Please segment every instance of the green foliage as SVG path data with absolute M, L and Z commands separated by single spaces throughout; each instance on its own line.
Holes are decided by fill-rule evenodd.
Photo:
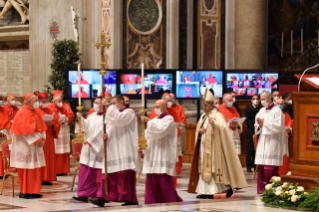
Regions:
M 56 40 L 53 44 L 52 55 L 53 59 L 51 65 L 52 72 L 48 79 L 48 83 L 45 87 L 49 97 L 48 100 L 52 102 L 53 96 L 52 91 L 57 89 L 65 92 L 65 76 L 68 70 L 72 69 L 76 70 L 77 66 L 76 62 L 80 61 L 82 56 L 80 52 L 79 46 L 77 42 L 72 40 L 68 40 Z M 67 101 L 74 113 L 76 110 L 77 103 L 75 100 Z M 74 133 L 74 123 L 70 127 L 70 131 Z M 65 94 L 64 97 L 65 99 Z
M 72 40 L 68 40 L 64 39 L 66 40 L 60 40 L 62 41 L 56 40 L 53 44 L 52 55 L 53 59 L 51 65 L 52 72 L 50 76 L 48 78 L 48 84 L 46 85 L 46 89 L 49 96 L 49 101 L 51 101 L 53 96 L 52 93 L 53 90 L 60 90 L 65 91 L 65 76 L 67 72 L 67 70 L 72 69 L 77 69 L 77 65 L 75 63 L 81 60 L 82 53 L 81 55 L 79 52 L 79 46 L 77 42 Z
M 308 196 L 303 203 L 301 203 L 299 207 L 304 208 L 312 208 L 313 210 L 314 211 L 319 212 L 319 187 L 313 187 L 312 190 L 309 191 L 309 195 Z M 315 181 L 318 183 L 319 185 L 319 181 Z

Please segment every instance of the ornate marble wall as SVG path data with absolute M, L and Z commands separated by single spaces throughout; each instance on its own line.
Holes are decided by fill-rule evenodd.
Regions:
M 221 43 L 222 13 L 222 0 L 199 0 L 198 3 L 198 45 L 197 50 L 198 48 L 197 59 L 197 67 L 200 69 L 219 69 L 222 67 L 221 60 L 221 50 L 222 46 Z
M 126 0 L 123 6 L 125 13 L 123 11 L 124 19 L 124 31 L 123 35 L 124 39 L 124 58 L 123 67 L 130 69 L 140 68 L 142 63 L 144 63 L 146 69 L 157 69 L 166 67 L 166 58 L 165 60 L 166 50 L 166 0 Z

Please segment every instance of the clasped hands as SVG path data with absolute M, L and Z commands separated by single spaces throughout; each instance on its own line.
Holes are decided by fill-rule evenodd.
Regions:
M 205 134 L 207 130 L 206 128 L 202 127 L 199 131 L 200 134 Z M 213 127 L 214 126 L 214 122 L 213 119 L 209 118 L 208 121 L 209 124 Z
M 235 129 L 239 126 L 238 122 L 232 122 L 228 124 L 230 125 L 229 126 L 234 129 Z
M 258 120 L 256 120 L 260 127 L 262 127 L 264 122 L 264 119 L 258 118 L 256 119 Z

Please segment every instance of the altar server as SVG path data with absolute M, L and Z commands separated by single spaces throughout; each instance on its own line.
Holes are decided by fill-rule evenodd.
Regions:
M 242 132 L 242 128 L 243 130 L 242 124 L 237 122 L 229 122 L 234 118 L 240 118 L 240 114 L 237 111 L 233 106 L 233 96 L 230 94 L 224 94 L 223 99 L 223 104 L 218 107 L 218 110 L 223 114 L 230 129 L 232 134 L 233 142 L 234 142 L 237 154 L 240 155 L 241 153 L 241 146 L 240 135 Z
M 60 126 L 61 126 L 59 134 L 57 139 L 54 139 L 55 143 L 56 161 L 56 171 L 58 176 L 65 175 L 67 175 L 70 171 L 70 130 L 69 125 L 73 122 L 74 116 L 74 114 L 70 106 L 66 103 L 64 103 L 62 99 L 63 91 L 61 91 L 57 90 L 52 92 L 54 96 L 53 97 L 53 103 L 52 103 L 48 106 L 51 110 L 55 111 L 56 114 L 58 114 L 62 117 L 60 120 Z
M 125 96 L 123 96 L 123 97 L 125 101 L 125 107 L 133 110 L 136 116 L 137 122 L 138 125 L 139 123 L 139 119 L 137 115 L 135 110 L 134 109 L 130 107 L 130 101 L 129 97 Z
M 138 136 L 136 118 L 135 114 L 132 109 L 127 109 L 124 104 L 124 98 L 119 95 L 112 98 L 111 103 L 112 104 L 108 109 L 105 118 L 105 122 L 107 125 L 107 134 L 103 134 L 103 138 L 107 140 L 107 144 L 108 188 L 108 196 L 105 195 L 105 183 L 104 174 L 102 174 L 102 178 L 99 190 L 96 199 L 89 199 L 90 202 L 103 208 L 105 201 L 126 202 L 121 206 L 138 205 L 138 202 L 136 194 L 136 172 L 140 171 L 140 166 L 138 156 Z M 102 173 L 106 172 L 103 165 Z
M 43 92 L 39 93 L 38 94 L 38 98 L 40 105 L 40 109 L 39 111 L 42 117 L 46 114 L 47 115 L 53 115 L 53 117 L 52 121 L 49 121 L 45 122 L 48 129 L 46 132 L 46 142 L 43 148 L 45 157 L 46 165 L 46 166 L 42 168 L 42 174 L 43 176 L 42 185 L 52 185 L 51 181 L 55 181 L 57 180 L 56 169 L 55 148 L 54 143 L 54 138 L 58 138 L 58 136 L 60 129 L 60 124 L 59 122 L 60 116 L 52 111 L 52 110 L 48 108 L 49 103 L 48 102 L 48 97 L 47 93 Z
M 145 150 L 143 173 L 147 174 L 145 194 L 145 204 L 163 203 L 172 202 L 182 202 L 182 199 L 178 195 L 175 189 L 173 178 L 176 174 L 174 161 L 177 153 L 176 130 L 174 118 L 167 113 L 167 105 L 165 100 L 158 100 L 155 105 L 155 110 L 157 115 L 158 116 L 151 120 L 144 116 L 141 117 L 142 122 L 147 122 L 148 127 L 145 133 L 145 137 L 148 143 L 148 149 Z
M 190 178 L 188 188 L 188 193 L 195 193 L 200 194 L 196 197 L 199 199 L 214 199 L 214 194 L 222 192 L 226 192 L 226 197 L 229 197 L 233 195 L 233 189 L 238 189 L 247 187 L 247 184 L 239 159 L 236 154 L 235 146 L 226 121 L 222 113 L 221 114 L 214 105 L 214 93 L 212 89 L 206 89 L 204 96 L 205 114 L 202 115 L 197 125 L 195 137 L 195 146 L 194 155 L 192 161 Z
M 104 107 L 105 105 L 106 109 L 110 104 L 112 96 L 111 94 L 106 92 L 105 94 L 105 98 L 99 97 L 102 98 L 102 103 Z M 94 107 L 92 107 L 87 114 L 86 118 L 88 118 L 92 113 L 96 112 L 94 109 Z
M 12 146 L 10 158 L 10 166 L 17 168 L 20 190 L 19 197 L 27 199 L 38 198 L 43 197 L 40 193 L 42 180 L 42 171 L 41 167 L 45 167 L 45 158 L 43 150 L 43 147 L 45 143 L 45 133 L 47 129 L 46 125 L 38 108 L 39 104 L 37 97 L 33 93 L 26 94 L 24 100 L 25 104 L 16 115 L 12 125 L 11 131 L 13 135 Z
M 81 119 L 82 127 L 82 131 L 85 131 L 84 138 L 84 144 L 82 148 L 80 159 L 81 166 L 80 168 L 78 182 L 78 190 L 77 195 L 79 196 L 74 196 L 73 199 L 84 202 L 88 202 L 88 198 L 96 198 L 98 189 L 97 188 L 97 182 L 96 182 L 98 170 L 102 170 L 104 163 L 104 147 L 102 135 L 103 131 L 103 111 L 102 98 L 99 97 L 95 99 L 93 106 L 94 112 L 85 120 L 80 113 L 77 113 L 77 117 Z M 76 128 L 76 133 L 79 133 L 78 123 L 77 121 Z
M 260 96 L 262 107 L 256 116 L 255 129 L 255 134 L 259 134 L 259 138 L 255 158 L 255 164 L 258 165 L 257 190 L 258 195 L 265 190 L 265 185 L 269 183 L 270 179 L 274 176 L 278 176 L 279 166 L 283 164 L 283 148 L 285 116 L 279 108 L 275 106 L 272 100 L 270 91 L 263 91 Z
M 281 98 L 277 100 L 276 104 L 282 111 L 285 116 L 285 130 L 283 144 L 283 166 L 282 164 L 279 168 L 279 175 L 285 175 L 288 173 L 289 163 L 289 143 L 288 145 L 289 138 L 292 134 L 293 122 L 289 114 L 283 111 L 283 109 L 285 105 L 285 100 Z
M 1 95 L 0 98 L 0 118 L 1 116 L 0 123 L 0 132 L 6 135 L 9 133 L 10 132 L 8 132 L 11 125 L 10 123 L 11 119 L 9 115 L 2 105 L 3 105 L 3 99 Z M 4 169 L 2 161 L 0 161 L 0 179 L 3 179 L 4 173 Z M 0 151 L 0 157 L 2 157 L 2 151 Z M 3 140 L 0 140 L 0 146 L 1 144 Z
M 4 107 L 9 115 L 11 120 L 11 125 L 13 121 L 15 117 L 15 116 L 19 110 L 20 109 L 16 106 L 15 105 L 16 101 L 15 100 L 15 96 L 13 94 L 9 94 L 7 97 L 7 103 Z

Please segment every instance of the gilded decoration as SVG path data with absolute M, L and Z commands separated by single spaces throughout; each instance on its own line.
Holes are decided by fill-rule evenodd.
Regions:
M 146 69 L 157 69 L 161 68 L 162 64 L 163 52 L 163 36 L 164 36 L 162 19 L 163 15 L 163 4 L 162 0 L 127 0 L 127 6 L 126 37 L 126 65 L 128 69 L 138 69 L 141 67 L 141 63 L 144 63 Z
M 110 27 L 111 8 L 111 0 L 101 0 L 101 28 L 104 33 L 105 33 L 105 40 L 111 40 Z M 107 69 L 110 68 L 110 64 L 111 58 L 110 49 L 109 49 L 105 47 L 103 50 L 104 54 L 103 55 L 105 63 L 105 67 L 103 68 Z
M 311 125 L 311 140 L 314 141 L 319 141 L 319 122 L 312 122 Z
M 202 15 L 216 15 L 214 16 L 218 15 L 217 7 L 218 5 L 218 0 L 202 0 Z

